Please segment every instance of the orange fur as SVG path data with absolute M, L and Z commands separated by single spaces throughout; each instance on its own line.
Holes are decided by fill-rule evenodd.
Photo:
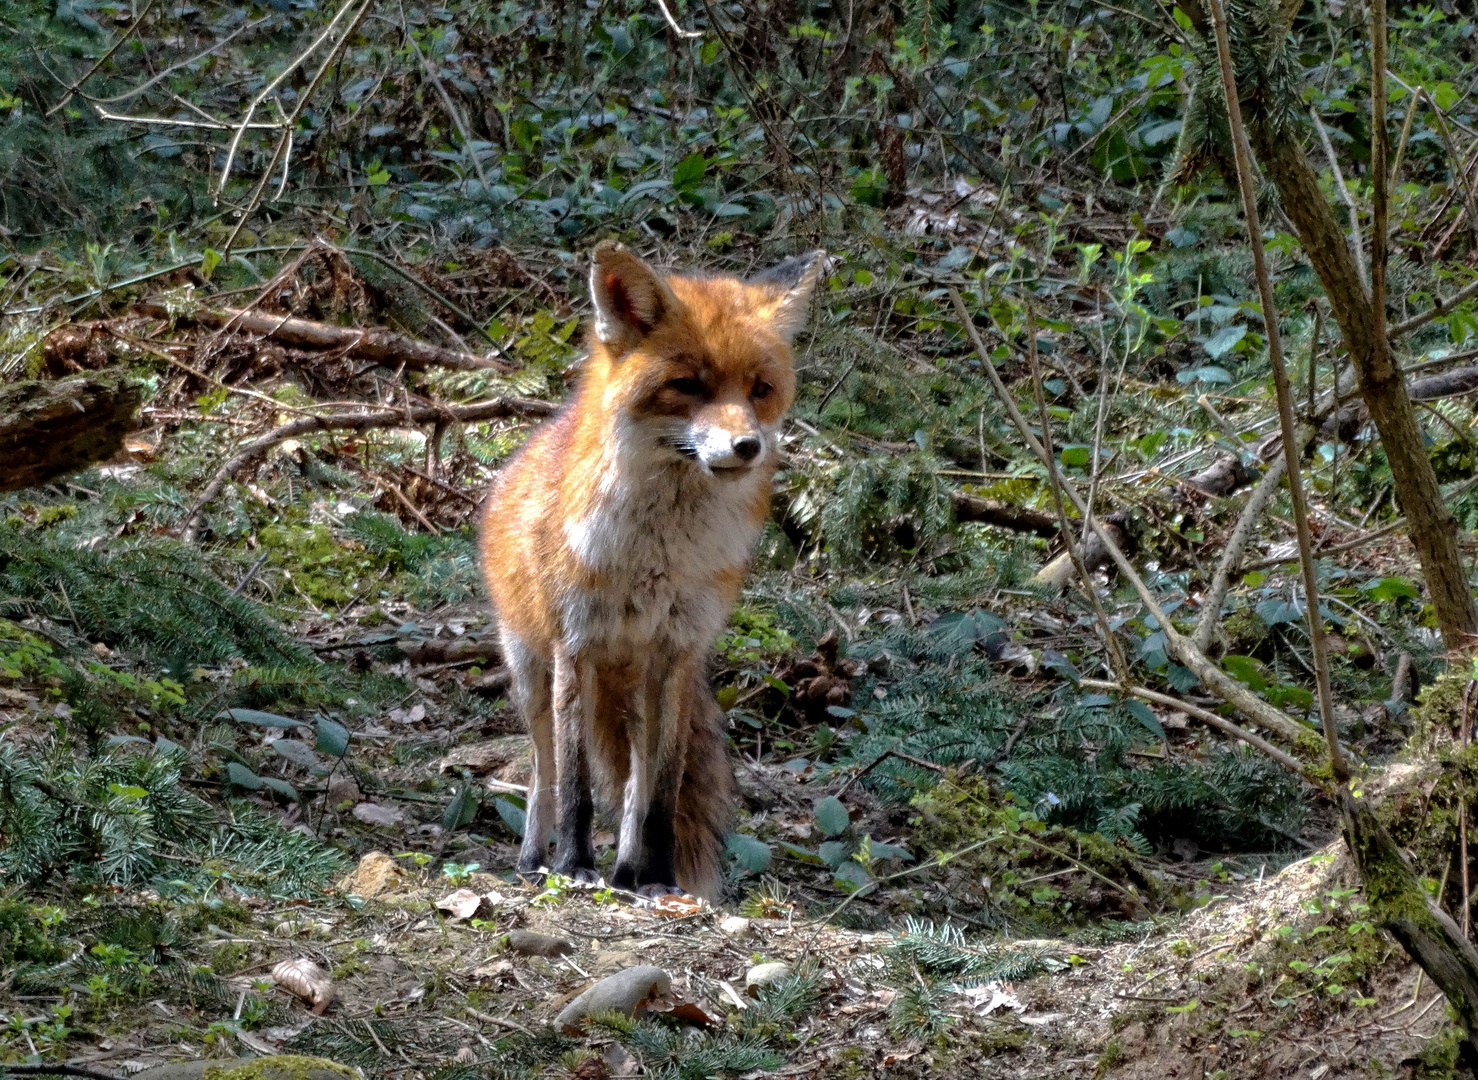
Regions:
M 617 877 L 644 872 L 664 823 L 646 821 L 648 805 L 666 807 L 674 837 L 676 883 L 693 893 L 714 895 L 722 835 L 731 813 L 734 781 L 723 750 L 722 718 L 705 676 L 707 654 L 737 597 L 748 553 L 767 516 L 780 421 L 796 393 L 790 345 L 820 267 L 819 254 L 782 264 L 775 279 L 661 276 L 623 248 L 598 249 L 590 281 L 597 309 L 587 358 L 571 402 L 533 435 L 501 473 L 487 501 L 481 540 L 484 570 L 500 624 L 517 702 L 534 736 L 535 774 L 521 871 L 533 871 L 544 854 L 556 771 L 560 776 L 560 851 L 566 847 L 566 799 L 575 796 L 574 753 L 587 755 L 591 784 L 602 803 L 622 810 Z M 571 832 L 570 851 L 555 857 L 578 869 L 580 839 Z

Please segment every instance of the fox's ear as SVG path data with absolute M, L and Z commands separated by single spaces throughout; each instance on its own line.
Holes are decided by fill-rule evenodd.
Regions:
M 749 279 L 749 285 L 760 287 L 773 296 L 762 308 L 778 334 L 789 343 L 804 325 L 810 299 L 826 261 L 826 253 L 820 249 L 802 255 L 789 257 L 773 267 Z
M 601 341 L 619 353 L 631 349 L 679 305 L 676 298 L 661 276 L 639 257 L 618 243 L 601 244 L 594 253 L 590 277 L 590 289 L 595 311 L 595 334 Z

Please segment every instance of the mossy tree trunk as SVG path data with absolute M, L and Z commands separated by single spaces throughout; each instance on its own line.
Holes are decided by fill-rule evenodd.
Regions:
M 1297 103 L 1295 86 L 1273 84 L 1290 69 L 1281 53 L 1285 46 L 1277 31 L 1290 27 L 1301 0 L 1261 0 L 1266 6 L 1256 19 L 1242 19 L 1242 35 L 1252 35 L 1259 24 L 1269 26 L 1262 40 L 1246 41 L 1246 51 L 1259 57 L 1250 78 L 1239 72 L 1238 82 L 1250 140 L 1262 171 L 1275 183 L 1283 208 L 1298 232 L 1299 241 L 1325 291 L 1359 382 L 1360 393 L 1387 455 L 1397 496 L 1410 524 L 1409 534 L 1419 559 L 1445 645 L 1454 653 L 1470 652 L 1478 635 L 1478 610 L 1462 564 L 1456 521 L 1443 501 L 1435 474 L 1428 458 L 1407 387 L 1354 258 L 1345 235 L 1320 186 L 1291 115 Z M 1200 0 L 1189 0 L 1182 6 L 1201 35 L 1209 41 L 1210 23 Z
M 1377 818 L 1369 802 L 1344 792 L 1341 799 L 1345 840 L 1361 876 L 1363 889 L 1376 921 L 1389 932 L 1441 990 L 1466 1034 L 1462 1044 L 1463 1062 L 1470 1071 L 1478 1072 L 1478 952 L 1453 920 L 1423 888 L 1387 830 Z

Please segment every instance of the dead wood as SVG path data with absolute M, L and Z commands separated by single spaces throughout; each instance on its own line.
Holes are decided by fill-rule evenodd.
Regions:
M 401 426 L 412 427 L 430 423 L 471 422 L 510 417 L 544 418 L 557 410 L 557 404 L 541 400 L 509 397 L 474 404 L 413 407 L 324 416 L 307 417 L 281 425 L 245 445 L 216 472 L 180 526 L 182 538 L 192 539 L 198 519 L 205 506 L 215 499 L 232 475 L 272 447 L 293 438 L 319 431 L 359 431 Z
M 113 456 L 122 446 L 125 435 L 139 428 L 137 413 L 143 397 L 140 387 L 117 374 L 80 375 L 58 381 L 30 380 L 0 387 L 0 492 L 33 487 Z
M 231 309 L 212 310 L 204 309 L 187 314 L 173 316 L 160 304 L 140 303 L 133 310 L 150 317 L 171 319 L 176 326 L 196 326 L 255 335 L 292 347 L 319 351 L 336 350 L 347 356 L 389 367 L 421 372 L 436 367 L 467 371 L 482 370 L 512 371 L 514 366 L 500 360 L 432 345 L 380 327 L 359 328 L 345 327 L 294 317 Z
M 955 493 L 952 498 L 956 520 L 962 522 L 975 522 L 1002 528 L 1017 532 L 1027 532 L 1046 538 L 1056 537 L 1059 532 L 1057 520 L 1052 514 L 966 493 Z
M 1478 391 L 1478 366 L 1469 366 L 1414 380 L 1408 384 L 1408 393 L 1412 401 L 1434 401 Z M 1326 417 L 1319 430 L 1320 437 L 1327 441 L 1351 442 L 1370 420 L 1370 414 L 1363 399 L 1347 404 Z
M 500 659 L 502 653 L 497 641 L 490 639 L 459 637 L 445 640 L 438 639 L 424 640 L 403 639 L 397 642 L 398 648 L 413 665 L 451 664 L 467 661 Z

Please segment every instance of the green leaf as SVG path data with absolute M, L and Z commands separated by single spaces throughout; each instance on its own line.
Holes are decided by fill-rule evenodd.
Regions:
M 850 858 L 852 851 L 852 845 L 844 841 L 825 841 L 819 847 L 819 855 L 822 862 L 834 869 Z
M 834 870 L 834 883 L 846 891 L 851 892 L 861 888 L 872 882 L 872 878 L 861 865 L 853 861 L 848 861 L 843 863 Z
M 1234 346 L 1246 336 L 1249 328 L 1244 324 L 1223 327 L 1211 336 L 1204 344 L 1205 352 L 1213 359 L 1219 359 L 1232 350 Z
M 735 858 L 736 865 L 752 873 L 761 873 L 769 867 L 773 853 L 769 845 L 753 837 L 736 832 L 728 835 L 726 839 L 726 851 Z
M 248 790 L 261 790 L 264 786 L 263 780 L 246 767 L 236 762 L 228 762 L 227 767 L 227 775 L 231 784 Z
M 449 832 L 457 829 L 471 822 L 475 816 L 478 805 L 477 789 L 472 783 L 463 783 L 459 788 L 444 812 L 442 824 L 444 829 Z
M 302 802 L 301 796 L 295 786 L 284 780 L 268 777 L 260 778 L 262 787 L 275 791 L 296 802 Z
M 527 815 L 525 809 L 517 805 L 508 796 L 498 796 L 494 802 L 494 808 L 507 826 L 516 834 L 521 837 L 525 834 Z
M 223 257 L 221 253 L 213 249 L 208 248 L 204 250 L 201 266 L 202 277 L 209 280 L 215 268 L 219 266 Z
M 348 730 L 342 725 L 321 715 L 316 718 L 317 722 L 317 740 L 316 747 L 318 751 L 334 758 L 342 758 L 348 751 L 350 738 Z
M 304 743 L 295 739 L 277 739 L 269 744 L 276 753 L 291 762 L 316 773 L 324 774 L 326 772 L 321 761 L 313 751 Z
M 1364 586 L 1371 598 L 1379 602 L 1388 602 L 1399 598 L 1420 599 L 1420 591 L 1410 579 L 1402 576 L 1390 576 Z
M 1092 447 L 1087 445 L 1071 444 L 1063 447 L 1060 453 L 1060 459 L 1063 465 L 1073 467 L 1084 467 L 1090 462 L 1092 454 Z
M 871 857 L 876 860 L 891 859 L 897 859 L 901 861 L 912 861 L 914 857 L 907 849 L 902 846 L 873 841 L 870 846 Z
M 807 863 L 817 865 L 824 865 L 823 861 L 817 853 L 810 850 L 785 841 L 778 841 L 779 847 L 794 858 Z
M 391 176 L 388 170 L 378 163 L 375 163 L 368 168 L 366 174 L 366 181 L 369 186 L 383 186 L 390 180 Z
M 850 823 L 850 816 L 845 806 L 836 797 L 828 796 L 817 803 L 814 812 L 816 822 L 826 836 L 833 837 L 845 831 Z
M 1153 713 L 1146 704 L 1139 700 L 1131 699 L 1125 701 L 1125 708 L 1132 715 L 1157 739 L 1165 740 L 1165 733 L 1163 727 Z
M 280 728 L 309 727 L 305 722 L 276 714 L 257 710 L 234 708 L 219 713 L 216 719 L 228 719 L 236 722 L 258 726 Z
M 679 191 L 689 191 L 695 188 L 704 178 L 707 168 L 707 161 L 701 152 L 693 152 L 681 160 L 674 169 L 672 176 L 672 186 Z

